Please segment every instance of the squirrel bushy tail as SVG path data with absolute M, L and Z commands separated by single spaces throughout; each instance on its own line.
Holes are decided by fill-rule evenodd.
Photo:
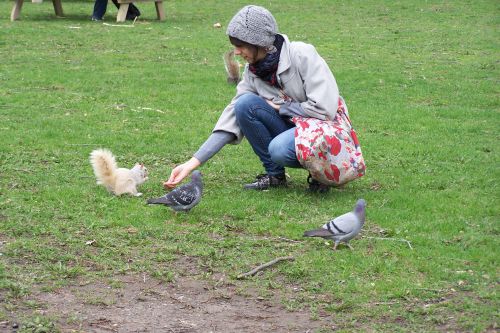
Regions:
M 238 62 L 235 58 L 234 54 L 234 50 L 229 50 L 231 51 L 226 52 L 223 57 L 226 71 L 227 75 L 227 82 L 230 83 L 235 84 L 239 82 L 240 80 L 240 67 Z
M 93 168 L 96 177 L 98 181 L 106 186 L 113 186 L 114 180 L 116 174 L 117 166 L 114 155 L 109 150 L 105 149 L 98 149 L 93 151 L 90 155 L 90 162 Z

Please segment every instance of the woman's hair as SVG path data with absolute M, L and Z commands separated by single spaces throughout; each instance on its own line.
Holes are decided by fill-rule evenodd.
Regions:
M 230 43 L 235 46 L 238 47 L 246 46 L 247 47 L 253 47 L 258 48 L 259 46 L 248 43 L 239 39 L 235 37 L 229 36 Z
M 255 57 L 258 53 L 260 48 L 263 48 L 260 46 L 251 44 L 247 42 L 241 40 L 235 37 L 229 36 L 230 43 L 234 46 L 237 47 L 246 47 L 251 50 L 254 56 Z

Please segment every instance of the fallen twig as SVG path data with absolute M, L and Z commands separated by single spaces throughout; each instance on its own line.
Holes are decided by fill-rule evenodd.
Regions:
M 389 201 L 386 199 L 384 199 L 382 203 L 379 207 L 380 208 L 381 208 Z
M 28 173 L 32 172 L 30 170 L 23 168 L 14 168 L 13 170 L 15 171 Z
M 438 289 L 424 288 L 414 288 L 417 290 L 421 290 L 428 291 L 432 292 L 441 293 L 445 292 L 447 290 L 442 289 Z
M 300 243 L 303 241 L 298 240 L 290 239 L 283 237 L 277 237 L 278 240 L 281 240 L 286 242 L 295 243 Z
M 403 239 L 388 238 L 384 237 L 374 237 L 364 236 L 364 238 L 374 239 L 381 240 L 387 240 L 403 242 L 407 243 L 407 244 L 412 251 L 413 249 L 413 248 L 410 242 L 410 241 Z
M 246 278 L 246 277 L 255 275 L 256 273 L 269 267 L 281 261 L 292 261 L 296 259 L 292 256 L 288 256 L 286 257 L 280 257 L 259 266 L 246 273 L 243 273 L 237 276 L 237 279 L 241 279 Z
M 114 332 L 118 332 L 117 328 L 113 328 L 106 326 L 98 324 L 91 323 L 90 326 L 92 326 L 105 330 Z
M 390 301 L 386 302 L 379 302 L 371 303 L 374 305 L 392 305 L 397 304 L 400 302 L 398 301 Z
M 240 237 L 240 238 L 248 240 L 248 239 L 254 241 L 271 241 L 276 242 L 276 241 L 280 242 L 295 243 L 301 243 L 304 241 L 298 240 L 290 239 L 283 237 L 280 236 L 276 237 L 267 237 L 263 236 L 265 237 L 250 237 L 252 238 L 246 237 Z
M 103 25 L 114 27 L 134 27 L 134 24 L 128 24 L 130 25 L 124 24 L 109 24 L 104 22 Z M 134 22 L 135 24 L 135 19 Z
M 161 110 L 157 109 L 150 108 L 146 107 L 138 107 L 138 109 L 145 110 L 149 110 L 164 114 L 165 112 Z M 136 113 L 142 112 L 142 111 L 135 109 L 132 108 L 131 110 L 134 112 L 138 112 Z
M 149 110 L 157 112 L 162 113 L 164 114 L 165 112 L 161 110 L 157 109 L 155 109 L 148 107 L 137 107 L 140 109 L 145 110 Z

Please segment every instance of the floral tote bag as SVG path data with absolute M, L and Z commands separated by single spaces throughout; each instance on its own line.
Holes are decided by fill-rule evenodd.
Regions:
M 312 178 L 323 184 L 331 186 L 339 186 L 364 175 L 366 167 L 357 137 L 350 120 L 345 102 L 340 98 L 336 116 L 333 121 L 313 118 L 294 117 L 293 120 L 296 125 L 295 134 L 295 144 L 297 157 L 302 166 L 310 172 Z

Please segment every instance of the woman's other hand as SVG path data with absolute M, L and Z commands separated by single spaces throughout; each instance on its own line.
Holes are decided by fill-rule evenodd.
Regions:
M 277 111 L 279 111 L 280 107 L 280 105 L 276 104 L 272 101 L 270 100 L 266 100 L 266 101 L 271 107 Z

